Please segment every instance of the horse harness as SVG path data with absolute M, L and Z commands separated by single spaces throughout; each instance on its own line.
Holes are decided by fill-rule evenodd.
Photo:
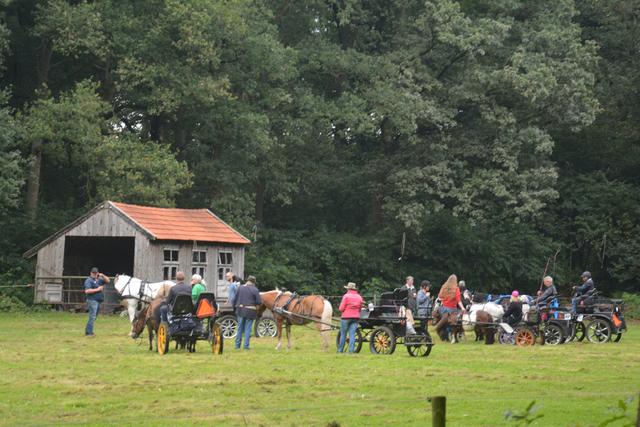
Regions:
M 122 299 L 136 299 L 138 302 L 137 306 L 136 311 L 140 311 L 142 307 L 143 298 L 146 285 L 150 283 L 142 280 L 140 282 L 140 287 L 139 292 L 137 297 L 131 294 L 127 295 L 123 295 L 125 290 L 130 284 L 133 277 L 129 277 L 129 279 L 125 285 L 122 289 L 121 296 Z
M 294 292 L 289 297 L 282 306 L 277 306 L 283 293 L 279 294 L 274 302 L 273 307 L 271 311 L 280 315 L 285 318 L 288 322 L 303 325 L 305 320 L 313 320 L 313 318 L 321 319 L 321 317 L 312 313 L 313 306 L 317 298 L 325 299 L 321 296 L 317 295 L 313 296 L 314 298 L 310 306 L 308 314 L 304 312 L 304 306 L 303 302 L 306 298 L 310 298 L 312 296 L 301 296 Z M 301 312 L 294 312 L 289 308 L 292 302 L 294 302 L 293 307 L 294 309 L 299 306 L 301 307 Z M 290 315 L 295 315 L 301 319 L 300 321 L 294 320 Z

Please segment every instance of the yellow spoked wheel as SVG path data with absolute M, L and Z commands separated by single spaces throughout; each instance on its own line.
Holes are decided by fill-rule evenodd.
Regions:
M 370 349 L 373 354 L 377 354 L 390 355 L 395 351 L 396 345 L 395 336 L 392 330 L 385 326 L 380 326 L 372 332 L 370 340 Z
M 519 331 L 516 336 L 516 342 L 518 346 L 524 347 L 531 346 L 535 344 L 536 337 L 530 329 L 526 328 Z
M 170 333 L 169 326 L 167 322 L 162 322 L 159 327 L 158 331 L 157 342 L 157 349 L 159 354 L 163 355 L 169 352 L 169 345 L 171 338 Z
M 223 338 L 220 326 L 216 322 L 211 328 L 208 340 L 212 347 L 213 354 L 218 355 L 223 353 Z

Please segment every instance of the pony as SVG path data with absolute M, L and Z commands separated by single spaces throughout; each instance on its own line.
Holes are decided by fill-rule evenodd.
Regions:
M 145 327 L 147 327 L 149 335 L 149 350 L 153 350 L 153 346 L 152 346 L 154 335 L 157 336 L 158 329 L 161 321 L 161 312 L 160 308 L 165 301 L 164 297 L 154 300 L 136 315 L 132 323 L 133 328 L 132 333 L 132 338 L 137 339 L 142 333 Z
M 136 315 L 154 299 L 159 298 L 166 297 L 174 283 L 170 281 L 157 282 L 153 283 L 148 283 L 136 278 L 122 274 L 123 275 L 117 275 L 114 281 L 114 286 L 118 292 L 121 298 L 121 303 L 128 312 L 132 325 Z M 129 335 L 133 335 L 133 327 Z
M 478 310 L 470 313 L 465 313 L 459 322 L 459 310 L 456 311 L 443 315 L 439 312 L 440 319 L 436 327 L 436 332 L 440 337 L 442 341 L 445 341 L 447 327 L 451 327 L 451 343 L 454 344 L 458 343 L 458 330 L 466 325 L 472 326 L 476 333 L 476 342 L 483 336 L 486 336 L 485 345 L 492 345 L 495 341 L 495 330 L 492 325 L 494 322 L 492 315 L 482 310 Z
M 323 297 L 318 295 L 304 296 L 300 296 L 294 293 L 277 290 L 260 293 L 263 303 L 256 308 L 260 318 L 266 309 L 270 309 L 273 313 L 277 331 L 278 343 L 275 349 L 280 351 L 282 343 L 282 327 L 285 323 L 288 344 L 287 349 L 292 349 L 290 333 L 291 325 L 301 325 L 313 322 L 320 333 L 322 338 L 322 351 L 327 350 L 330 345 L 330 325 L 332 318 L 333 310 L 331 304 Z

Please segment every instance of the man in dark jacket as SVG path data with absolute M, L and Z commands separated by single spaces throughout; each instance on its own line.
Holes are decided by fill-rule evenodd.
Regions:
M 109 283 L 111 279 L 99 272 L 98 268 L 95 267 L 91 270 L 90 277 L 86 279 L 84 285 L 87 303 L 89 307 L 89 319 L 85 329 L 85 336 L 94 337 L 93 326 L 101 307 L 101 305 L 104 299 L 104 290 L 105 284 Z
M 167 312 L 168 306 L 172 305 L 178 295 L 187 295 L 191 296 L 192 292 L 192 289 L 190 285 L 185 283 L 185 276 L 184 272 L 180 271 L 176 275 L 176 285 L 172 286 L 168 295 L 166 299 L 167 305 L 163 305 L 161 309 L 162 317 L 163 321 L 168 321 Z
M 594 283 L 591 277 L 591 273 L 589 271 L 585 271 L 582 275 L 583 282 L 583 286 L 574 286 L 573 289 L 576 294 L 576 298 L 572 298 L 572 310 L 575 314 L 577 302 L 581 299 L 580 296 L 585 295 L 589 292 L 594 290 Z
M 544 279 L 544 284 L 545 288 L 544 292 L 538 291 L 537 305 L 540 307 L 544 306 L 548 306 L 552 303 L 555 298 L 557 294 L 556 288 L 553 284 L 553 280 L 551 276 L 546 276 Z M 534 300 L 534 304 L 537 302 Z
M 249 350 L 252 327 L 254 321 L 257 317 L 257 307 L 262 303 L 262 299 L 258 290 L 255 286 L 256 280 L 255 276 L 249 276 L 245 285 L 239 286 L 234 297 L 232 304 L 235 310 L 238 320 L 238 324 L 235 344 L 235 348 L 239 349 L 242 343 L 242 337 L 244 333 L 244 342 L 243 349 Z

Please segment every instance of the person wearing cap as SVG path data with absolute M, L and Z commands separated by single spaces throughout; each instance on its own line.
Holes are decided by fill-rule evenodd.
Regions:
M 194 302 L 196 302 L 200 294 L 201 293 L 206 291 L 206 283 L 199 274 L 194 274 L 192 277 L 191 283 L 192 289 L 191 295 Z
M 262 304 L 262 298 L 259 291 L 255 286 L 257 279 L 253 276 L 249 276 L 245 285 L 239 286 L 235 294 L 232 304 L 235 310 L 236 315 L 238 319 L 238 324 L 235 344 L 235 348 L 239 350 L 243 341 L 242 338 L 244 333 L 244 341 L 243 350 L 250 350 L 250 341 L 253 323 L 257 316 L 257 307 Z
M 421 287 L 417 295 L 417 314 L 420 316 L 428 316 L 431 307 L 430 296 L 430 283 L 428 280 L 425 280 L 421 283 Z
M 355 282 L 349 282 L 347 286 L 343 287 L 348 290 L 343 297 L 339 307 L 342 314 L 341 317 L 340 343 L 338 347 L 338 353 L 344 353 L 344 346 L 345 348 L 347 333 L 349 336 L 349 353 L 352 354 L 355 352 L 356 332 L 364 299 L 358 294 Z
M 85 336 L 91 337 L 95 336 L 93 329 L 94 323 L 101 308 L 101 305 L 104 299 L 104 285 L 111 282 L 107 276 L 99 272 L 98 268 L 95 267 L 91 269 L 90 277 L 85 280 L 84 285 L 87 304 L 89 308 L 89 318 L 85 330 Z
M 576 306 L 577 302 L 581 299 L 580 296 L 585 295 L 591 291 L 594 290 L 595 286 L 589 271 L 585 271 L 581 276 L 583 281 L 583 286 L 574 286 L 573 289 L 575 293 L 575 298 L 572 299 L 572 310 L 575 314 L 576 310 Z
M 519 296 L 519 291 L 513 291 L 510 298 L 510 303 L 508 307 L 503 316 L 504 321 L 512 327 L 515 327 L 522 319 L 523 314 L 522 307 L 523 304 Z

